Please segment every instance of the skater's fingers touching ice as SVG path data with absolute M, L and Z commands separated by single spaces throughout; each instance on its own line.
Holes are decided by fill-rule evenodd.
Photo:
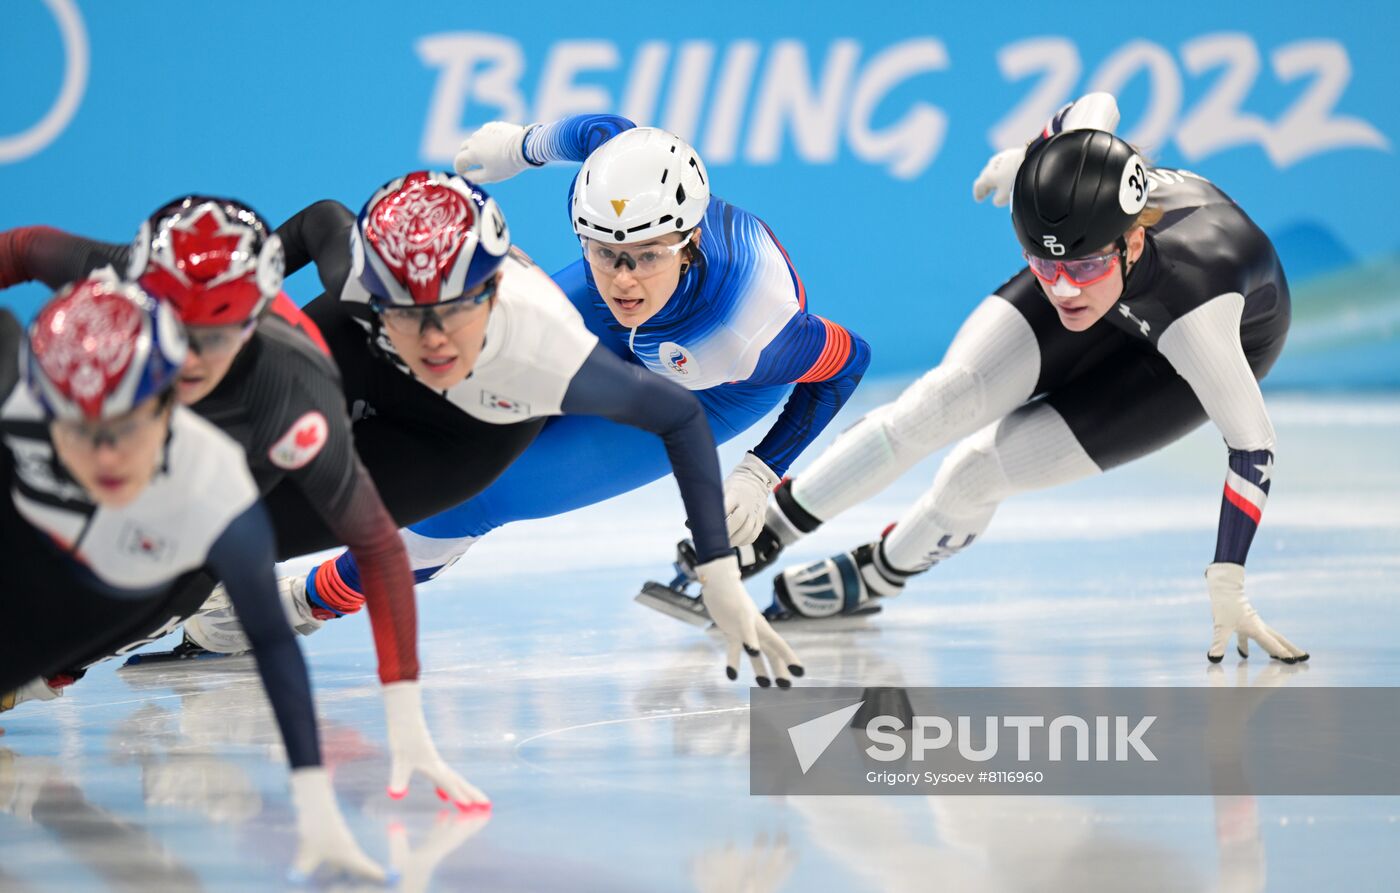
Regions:
M 785 640 L 774 631 L 766 619 L 760 619 L 758 626 L 760 646 L 774 672 L 777 685 L 781 688 L 790 688 L 792 676 L 800 677 L 806 672 L 801 660 Z
M 293 882 L 305 882 L 320 867 L 355 879 L 384 883 L 388 878 L 385 871 L 361 850 L 351 834 L 338 807 L 327 774 L 321 766 L 294 769 L 291 780 L 293 804 L 296 810 L 299 844 L 290 874 Z
M 397 681 L 383 687 L 392 764 L 388 792 L 390 797 L 397 799 L 406 796 L 413 773 L 420 773 L 433 783 L 440 798 L 454 804 L 461 811 L 490 809 L 490 802 L 486 795 L 455 772 L 441 758 L 428 732 L 421 705 L 421 691 L 418 681 Z
M 732 553 L 697 566 L 695 570 L 701 585 L 701 599 L 716 627 L 725 638 L 727 645 L 726 674 L 731 680 L 738 679 L 739 653 L 741 648 L 752 657 L 760 653 L 757 625 L 762 618 L 741 582 L 737 558 Z M 760 669 L 757 675 L 768 678 Z
M 790 686 L 789 672 L 801 676 L 801 665 L 795 654 L 762 616 L 741 583 L 737 559 L 732 554 L 696 567 L 696 574 L 702 585 L 702 597 L 706 609 L 727 643 L 726 675 L 732 680 L 737 679 L 741 648 L 749 655 L 757 684 L 766 688 L 776 677 L 781 688 Z

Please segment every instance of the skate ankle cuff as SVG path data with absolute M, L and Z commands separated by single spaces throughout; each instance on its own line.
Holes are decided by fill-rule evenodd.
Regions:
M 896 567 L 891 563 L 885 551 L 885 541 L 883 537 L 879 542 L 874 552 L 872 565 L 882 578 L 892 586 L 903 587 L 906 581 L 921 571 L 915 570 L 903 570 Z
M 813 532 L 821 525 L 822 521 L 811 514 L 798 504 L 792 493 L 793 483 L 791 479 L 785 479 L 774 492 L 774 504 L 768 515 L 768 523 L 774 527 L 775 531 L 784 545 L 789 545 L 801 536 Z

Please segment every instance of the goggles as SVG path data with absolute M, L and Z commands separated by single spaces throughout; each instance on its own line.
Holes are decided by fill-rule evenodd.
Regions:
M 648 245 L 624 250 L 626 246 L 612 245 L 582 237 L 580 241 L 586 258 L 595 265 L 613 270 L 626 266 L 635 276 L 644 277 L 657 273 L 671 264 L 690 241 L 688 237 L 672 245 Z
M 95 451 L 104 445 L 119 451 L 128 448 L 138 435 L 148 430 L 160 420 L 164 409 L 169 405 L 171 392 L 167 392 L 155 401 L 154 412 L 133 412 L 113 420 L 96 421 L 69 419 L 54 419 L 51 424 L 51 436 L 71 451 L 86 450 Z
M 258 320 L 250 319 L 246 323 L 229 326 L 190 326 L 186 328 L 187 341 L 191 352 L 202 357 L 222 356 L 236 351 L 244 342 L 256 326 Z
M 472 311 L 496 294 L 497 277 L 491 277 L 481 291 L 436 304 L 408 306 L 388 305 L 375 301 L 371 305 L 386 328 L 400 334 L 411 335 L 423 332 L 430 326 L 436 326 L 445 334 L 451 335 L 463 329 L 475 316 Z
M 1041 258 L 1022 252 L 1029 266 L 1035 276 L 1048 285 L 1053 285 L 1062 273 L 1069 282 L 1078 287 L 1085 287 L 1101 281 L 1110 275 L 1119 261 L 1120 253 L 1116 252 L 1095 256 L 1064 261 Z

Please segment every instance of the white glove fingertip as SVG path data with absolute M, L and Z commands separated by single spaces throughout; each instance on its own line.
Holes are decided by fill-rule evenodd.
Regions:
M 1223 658 L 1226 646 L 1233 631 L 1216 627 L 1207 655 L 1209 660 L 1214 663 L 1219 663 Z
M 738 668 L 740 657 L 741 645 L 736 641 L 731 641 L 728 650 L 726 660 L 726 675 L 729 680 L 734 681 L 738 678 Z
M 405 766 L 398 760 L 394 760 L 391 766 L 390 779 L 385 792 L 391 799 L 400 800 L 407 796 L 412 771 L 411 767 Z
M 754 674 L 756 684 L 760 687 L 767 688 L 772 685 L 772 680 L 769 675 L 764 659 L 761 652 L 750 652 L 749 657 Z

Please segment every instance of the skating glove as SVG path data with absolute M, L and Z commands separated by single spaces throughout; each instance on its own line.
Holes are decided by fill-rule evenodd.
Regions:
M 753 543 L 763 528 L 769 498 L 782 479 L 753 453 L 749 451 L 729 474 L 724 483 L 724 497 L 727 529 L 732 546 L 739 547 Z
M 463 811 L 485 810 L 490 808 L 490 801 L 482 792 L 451 769 L 441 758 L 427 728 L 422 709 L 420 683 L 413 680 L 390 683 L 383 686 L 389 744 L 392 761 L 388 795 L 396 800 L 406 796 L 412 773 L 419 772 L 435 785 L 438 796 Z
M 454 159 L 454 168 L 457 173 L 477 183 L 487 184 L 508 179 L 532 166 L 526 159 L 524 153 L 524 140 L 528 127 L 495 120 L 484 125 L 471 134 L 461 145 Z
M 1104 92 L 1085 94 L 1067 107 L 1062 107 L 1047 124 L 1045 135 L 1075 130 L 1090 129 L 1114 132 L 1121 118 L 1114 95 Z M 1026 146 L 1007 148 L 995 154 L 987 163 L 973 183 L 974 201 L 981 202 L 990 195 L 994 206 L 1003 207 L 1010 203 L 1012 189 L 1016 174 L 1025 156 Z
M 791 676 L 801 676 L 805 672 L 797 655 L 773 629 L 761 614 L 741 583 L 737 558 L 733 554 L 696 566 L 695 571 L 701 586 L 701 598 L 713 621 L 727 641 L 726 675 L 732 680 L 737 680 L 741 649 L 749 654 L 758 686 L 767 688 L 775 678 L 780 688 L 791 687 Z M 765 660 L 772 669 L 772 677 L 765 665 Z
M 1003 208 L 1010 203 L 1012 188 L 1016 174 L 1024 158 L 1026 150 L 1024 145 L 1003 150 L 995 154 L 986 164 L 975 180 L 973 186 L 974 201 L 981 202 L 990 195 L 994 206 Z
M 338 807 L 330 781 L 322 766 L 295 768 L 291 774 L 292 800 L 296 811 L 299 845 L 291 873 L 292 880 L 302 882 L 323 865 L 356 879 L 385 882 L 387 873 L 363 852 L 351 834 Z
M 1248 658 L 1248 640 L 1252 638 L 1273 657 L 1288 663 L 1308 660 L 1309 654 L 1296 646 L 1265 623 L 1255 610 L 1244 593 L 1244 566 L 1232 563 L 1214 563 L 1208 566 L 1205 574 L 1213 611 L 1214 631 L 1208 655 L 1210 662 L 1221 662 L 1231 634 L 1238 634 L 1238 650 L 1241 657 Z

